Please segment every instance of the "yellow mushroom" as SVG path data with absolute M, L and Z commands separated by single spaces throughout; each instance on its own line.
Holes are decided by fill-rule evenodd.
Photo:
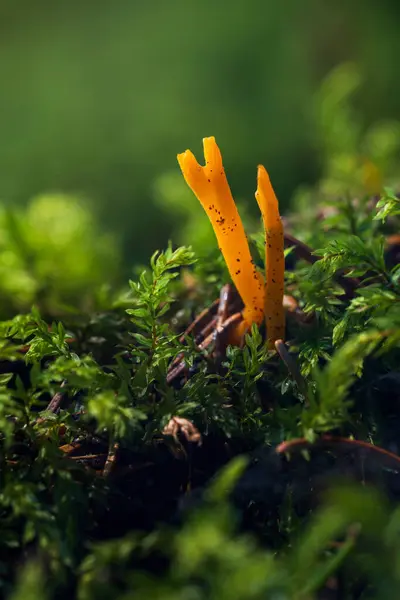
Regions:
M 243 334 L 250 328 L 253 322 L 261 324 L 264 313 L 264 282 L 263 278 L 256 268 L 252 259 L 243 225 L 233 198 L 223 167 L 221 154 L 214 137 L 208 137 L 203 139 L 205 166 L 199 165 L 192 152 L 188 150 L 177 156 L 180 167 L 187 183 L 202 205 L 208 216 L 212 225 L 221 251 L 223 255 L 232 279 L 244 303 L 243 320 L 237 327 L 232 343 L 238 343 Z
M 278 202 L 266 170 L 263 166 L 259 164 L 257 178 L 257 189 L 255 196 L 262 215 L 266 237 L 266 262 L 265 266 L 266 280 L 265 307 L 264 307 L 267 331 L 268 347 L 272 349 L 276 340 L 285 338 L 285 317 L 283 305 L 284 285 L 284 235 L 282 223 L 280 218 Z

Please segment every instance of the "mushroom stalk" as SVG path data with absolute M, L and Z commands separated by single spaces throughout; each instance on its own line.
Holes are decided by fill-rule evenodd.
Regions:
M 256 268 L 252 259 L 243 225 L 232 195 L 223 167 L 221 154 L 214 137 L 203 138 L 205 166 L 199 164 L 191 151 L 187 150 L 177 156 L 180 167 L 187 183 L 202 205 L 207 214 L 216 235 L 219 247 L 223 255 L 231 277 L 244 303 L 243 320 L 238 326 L 235 337 L 232 343 L 238 343 L 243 334 L 250 328 L 253 322 L 261 324 L 264 313 L 264 283 L 263 278 Z M 278 337 L 282 338 L 281 332 Z
M 285 329 L 285 317 L 283 304 L 284 286 L 284 233 L 279 211 L 278 201 L 271 184 L 267 171 L 263 166 L 259 164 L 257 179 L 257 189 L 255 196 L 262 215 L 266 238 L 265 268 L 266 278 L 265 304 L 264 308 L 267 332 L 268 347 L 273 350 L 275 341 L 284 339 Z

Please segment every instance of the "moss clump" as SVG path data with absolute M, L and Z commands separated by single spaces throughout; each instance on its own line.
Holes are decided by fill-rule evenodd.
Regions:
M 254 325 L 242 348 L 228 347 L 216 320 L 218 303 L 210 304 L 210 273 L 222 273 L 218 261 L 200 262 L 188 247 L 170 248 L 151 257 L 150 266 L 121 294 L 98 295 L 92 284 L 85 289 L 92 310 L 63 311 L 49 287 L 44 287 L 36 308 L 0 322 L 0 523 L 0 583 L 4 597 L 65 598 L 234 598 L 322 598 L 328 588 L 335 588 L 339 598 L 398 596 L 397 562 L 400 556 L 397 532 L 400 458 L 399 359 L 400 331 L 400 287 L 397 255 L 398 197 L 388 189 L 380 199 L 337 199 L 327 218 L 325 204 L 305 228 L 301 212 L 291 218 L 292 230 L 312 247 L 297 242 L 287 229 L 285 283 L 287 342 L 268 350 L 263 329 Z M 26 223 L 22 216 L 5 220 L 11 252 L 18 248 L 15 235 Z M 179 336 L 203 308 L 206 312 L 185 339 Z M 238 303 L 233 290 L 223 318 L 228 320 Z M 261 265 L 264 249 L 257 234 L 253 241 Z M 180 366 L 177 377 L 171 377 L 171 364 Z M 71 298 L 76 298 L 76 281 L 70 283 Z M 35 253 L 32 265 L 42 264 Z M 222 276 L 216 288 L 228 282 Z M 11 295 L 3 306 L 12 307 Z M 51 234 L 46 243 L 54 249 Z

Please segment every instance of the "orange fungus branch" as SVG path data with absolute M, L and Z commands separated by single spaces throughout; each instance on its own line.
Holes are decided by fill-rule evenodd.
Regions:
M 261 164 L 258 168 L 256 199 L 262 214 L 266 237 L 266 262 L 265 266 L 266 276 L 265 313 L 268 343 L 270 348 L 274 348 L 274 342 L 279 339 L 284 339 L 285 331 L 285 317 L 283 305 L 284 285 L 284 234 L 279 212 L 278 201 L 273 189 L 267 172 Z
M 203 138 L 205 166 L 199 165 L 192 152 L 188 150 L 181 154 L 177 158 L 185 180 L 202 205 L 207 214 L 212 225 L 220 248 L 232 279 L 244 303 L 243 320 L 239 327 L 235 341 L 238 342 L 238 337 L 251 327 L 253 322 L 261 324 L 264 313 L 264 280 L 253 263 L 243 225 L 233 198 L 223 167 L 221 154 L 214 137 Z

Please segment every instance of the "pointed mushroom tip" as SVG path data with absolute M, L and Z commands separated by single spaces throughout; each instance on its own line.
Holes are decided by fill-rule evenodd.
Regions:
M 180 163 L 183 162 L 189 163 L 190 161 L 197 162 L 195 157 L 191 150 L 187 149 L 184 152 L 177 154 L 177 158 Z
M 262 188 L 263 188 L 265 193 L 267 189 L 273 191 L 272 189 L 272 185 L 270 177 L 268 172 L 262 164 L 258 165 L 257 178 L 257 187 L 261 189 Z
M 206 166 L 212 164 L 215 169 L 222 169 L 222 157 L 220 149 L 217 144 L 214 136 L 211 136 L 203 138 L 203 148 Z
M 205 156 L 211 153 L 215 153 L 215 150 L 219 148 L 218 147 L 216 141 L 215 136 L 209 136 L 203 138 L 203 146 L 204 154 Z
M 263 178 L 267 177 L 269 180 L 269 176 L 267 171 L 263 164 L 259 164 L 257 168 L 257 172 L 258 178 L 264 177 Z
M 181 167 L 184 161 L 187 154 L 187 150 L 185 151 L 177 154 L 177 160 L 180 166 L 181 164 Z

